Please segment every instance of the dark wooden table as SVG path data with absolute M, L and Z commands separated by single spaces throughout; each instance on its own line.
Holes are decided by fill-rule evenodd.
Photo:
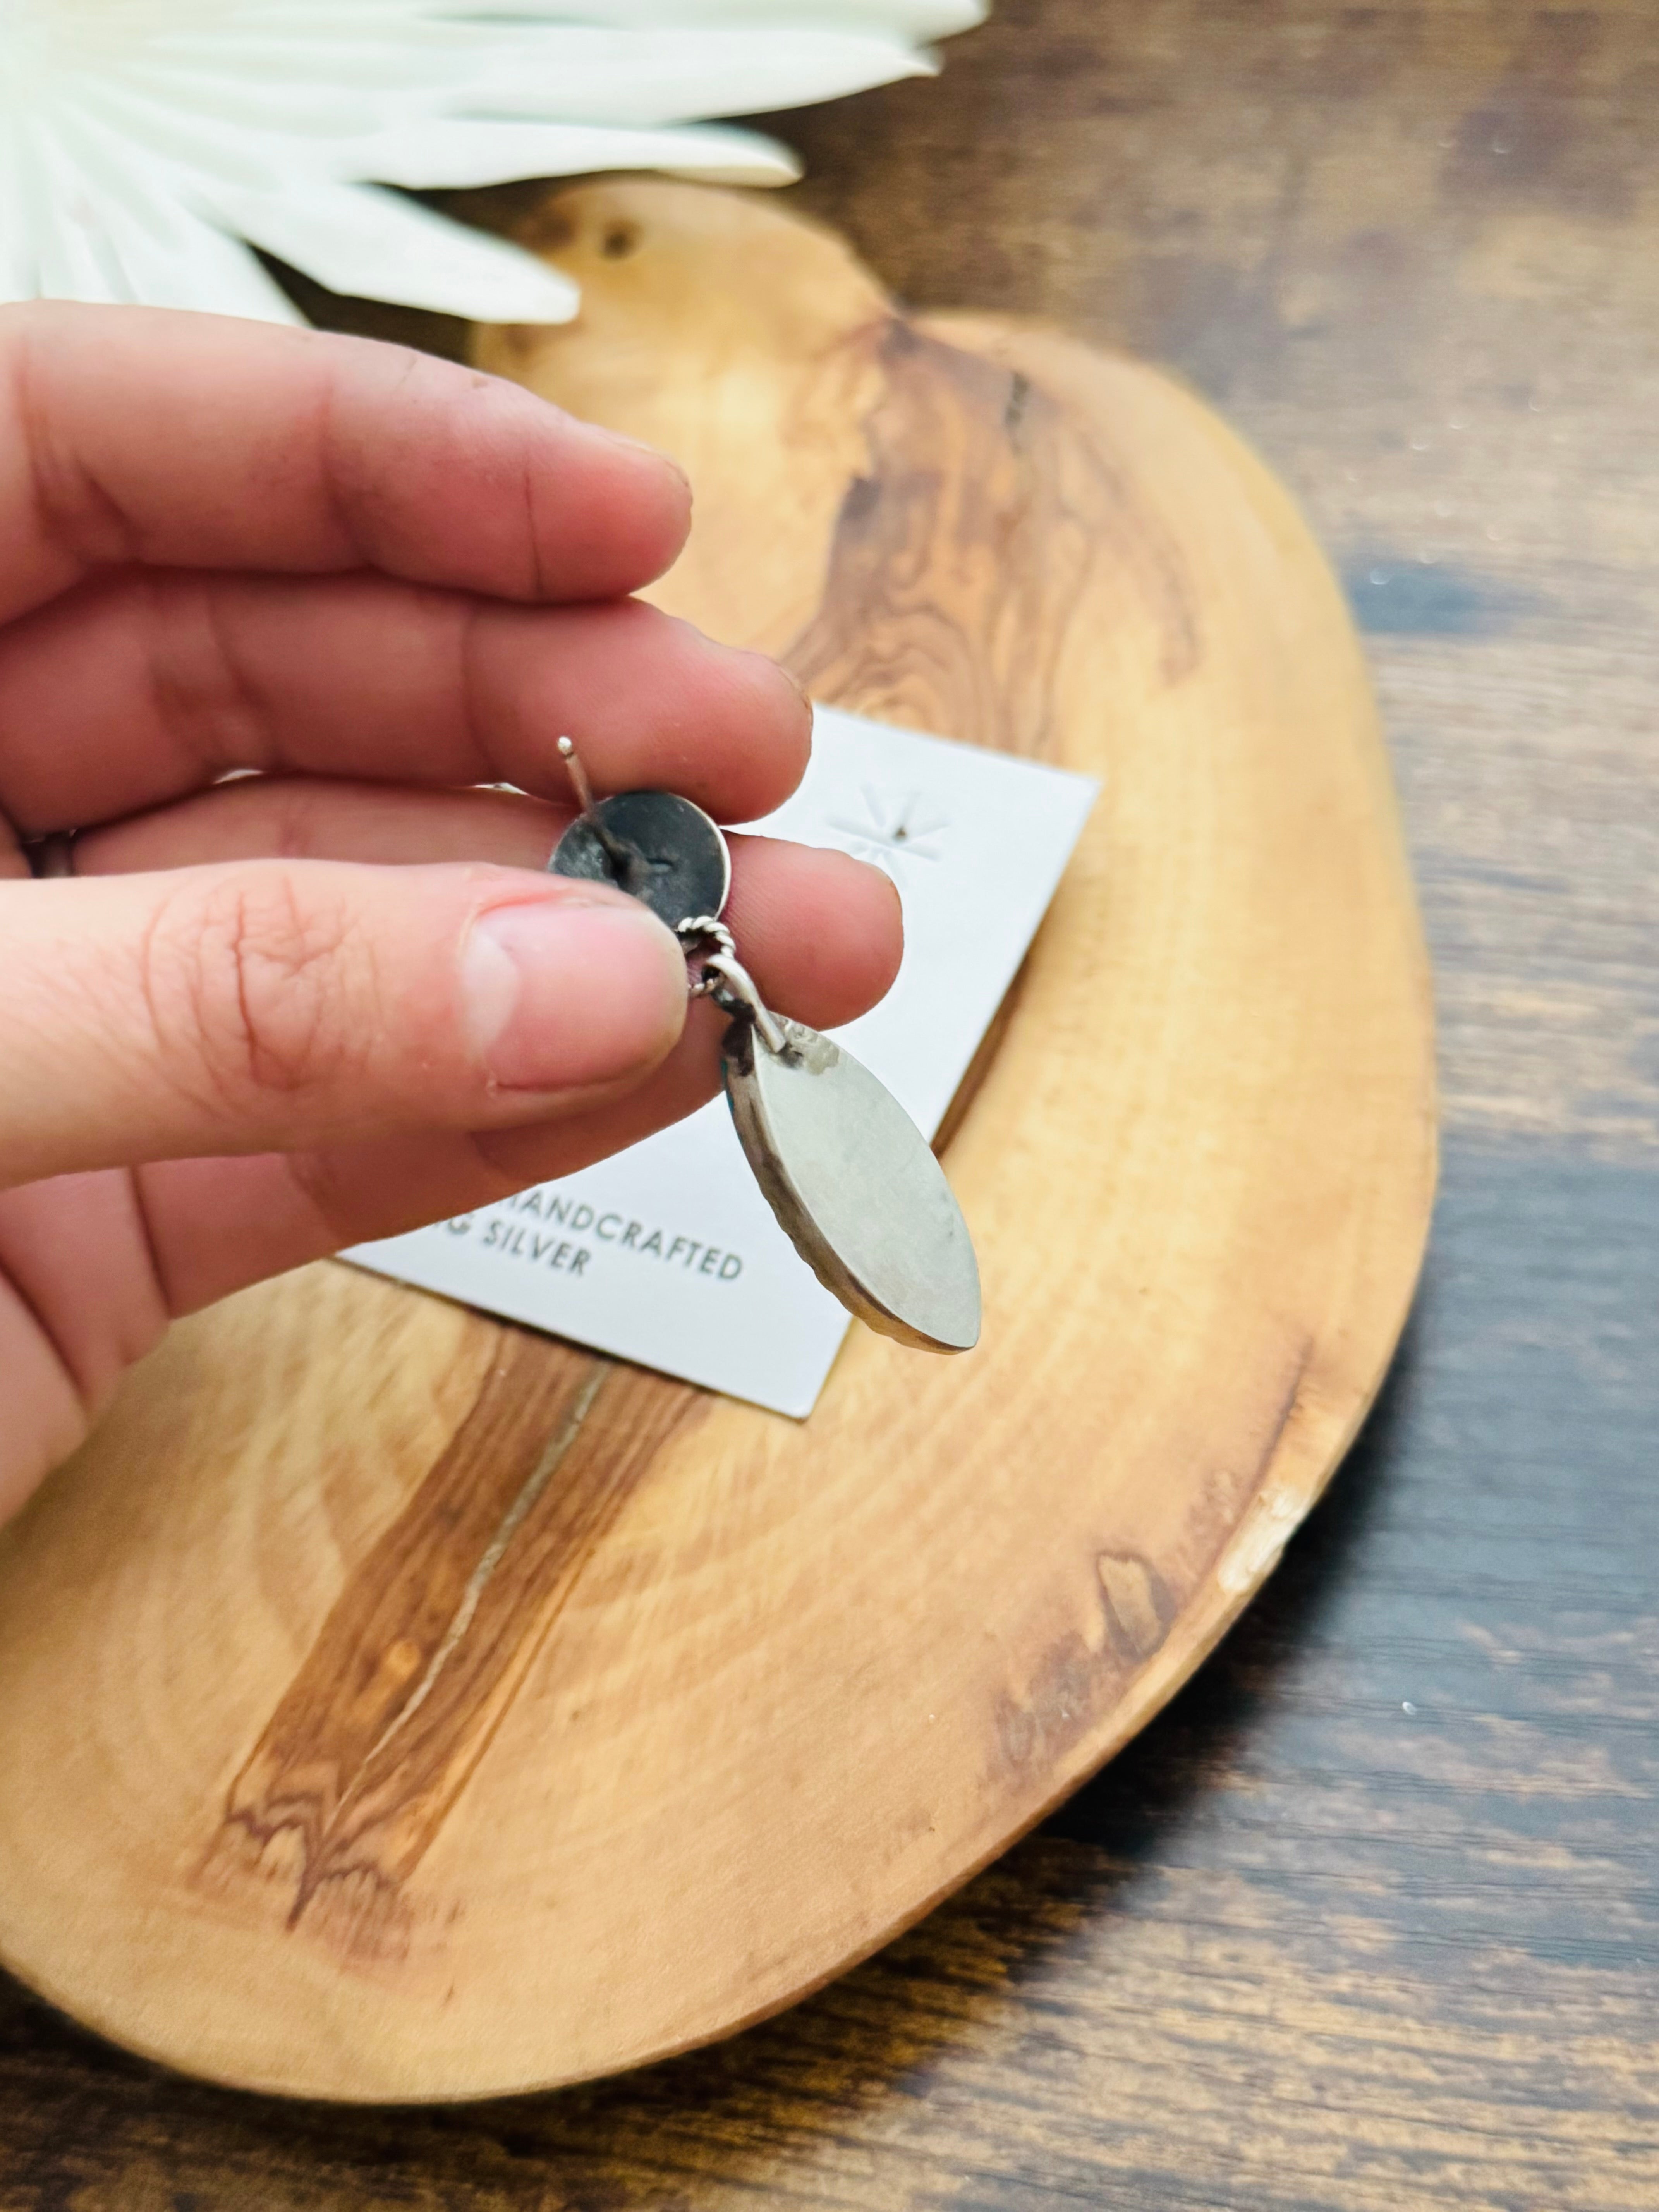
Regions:
M 777 121 L 811 163 L 799 203 L 837 222 L 910 301 L 1030 312 L 1174 364 L 1225 409 L 1297 489 L 1344 572 L 1373 648 L 1439 970 L 1447 1141 L 1443 1202 L 1423 1296 L 1395 1376 L 1360 1447 L 1263 1598 L 1176 1706 L 1067 1808 L 906 1940 L 796 2012 L 715 2051 L 595 2089 L 503 2106 L 411 2114 L 285 2107 L 181 2083 L 100 2045 L 16 1989 L 0 1987 L 0 2206 L 22 2212 L 392 2212 L 391 2208 L 685 2212 L 744 2204 L 1036 2212 L 1081 2204 L 1143 2212 L 1397 2212 L 1418 2207 L 1641 2212 L 1659 2203 L 1659 6 L 1611 0 L 1561 13 L 1491 0 L 1348 7 L 1297 0 L 1004 0 L 991 27 L 951 45 L 946 76 Z

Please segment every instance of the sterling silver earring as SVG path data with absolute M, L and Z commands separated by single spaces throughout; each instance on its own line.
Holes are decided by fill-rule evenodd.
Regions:
M 721 918 L 730 888 L 731 858 L 724 835 L 702 808 L 672 793 L 646 789 L 596 799 L 571 739 L 558 740 L 582 811 L 564 833 L 548 865 L 560 875 L 612 884 L 641 900 L 678 935 L 687 953 L 690 994 L 709 996 L 731 1018 L 720 1048 L 723 1082 L 737 1133 L 753 1172 L 782 1229 L 824 1287 L 872 1328 L 911 1346 L 939 1352 L 966 1351 L 978 1340 L 981 1316 L 980 1279 L 970 1237 L 948 1182 L 926 1139 L 888 1090 L 842 1045 L 766 1007 Z

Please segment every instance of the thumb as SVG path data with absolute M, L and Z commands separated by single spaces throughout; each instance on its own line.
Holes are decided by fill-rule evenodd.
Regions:
M 491 866 L 384 866 L 303 860 L 266 860 L 136 875 L 0 884 L 0 1187 L 54 1174 L 163 1158 L 301 1148 L 414 1127 L 491 1128 L 539 1120 L 634 1087 L 663 1058 L 681 1033 L 686 1006 L 685 966 L 672 934 L 640 904 L 609 888 Z

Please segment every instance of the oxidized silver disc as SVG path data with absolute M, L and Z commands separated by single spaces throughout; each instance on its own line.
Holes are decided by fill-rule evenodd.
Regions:
M 548 864 L 550 871 L 567 877 L 611 884 L 641 900 L 672 930 L 691 917 L 720 915 L 730 888 L 730 855 L 722 831 L 702 810 L 678 794 L 657 790 L 642 790 L 606 797 L 568 826 Z
M 783 1017 L 776 1018 L 787 1043 L 781 1054 L 769 1050 L 746 1018 L 733 1021 L 723 1043 L 722 1065 L 728 1101 L 746 1157 L 782 1228 L 826 1288 L 872 1328 L 912 1346 L 943 1352 L 963 1352 L 976 1344 L 981 1325 L 980 1283 L 972 1242 L 951 1187 L 927 1141 L 891 1094 L 855 1057 L 832 1040 Z

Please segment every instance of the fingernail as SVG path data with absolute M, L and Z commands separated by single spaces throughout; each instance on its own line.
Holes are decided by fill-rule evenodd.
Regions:
M 690 492 L 691 488 L 689 477 L 679 463 L 656 446 L 607 426 L 589 423 L 590 427 L 618 447 L 647 455 L 675 475 Z
M 759 664 L 766 671 L 766 679 L 769 686 L 787 686 L 802 711 L 806 740 L 810 747 L 815 720 L 815 708 L 810 695 L 796 674 L 783 663 L 763 653 L 752 648 L 728 648 L 749 662 Z
M 781 661 L 775 664 L 795 691 L 805 709 L 810 726 L 815 720 L 815 705 L 810 694 L 802 681 L 787 664 Z
M 686 1000 L 684 961 L 670 933 L 642 905 L 620 897 L 613 901 L 549 899 L 494 908 L 477 918 L 463 945 L 460 967 L 466 1014 L 475 1048 L 493 1081 L 504 1089 L 554 1092 L 612 1082 L 652 1067 L 672 1045 L 684 1024 Z

